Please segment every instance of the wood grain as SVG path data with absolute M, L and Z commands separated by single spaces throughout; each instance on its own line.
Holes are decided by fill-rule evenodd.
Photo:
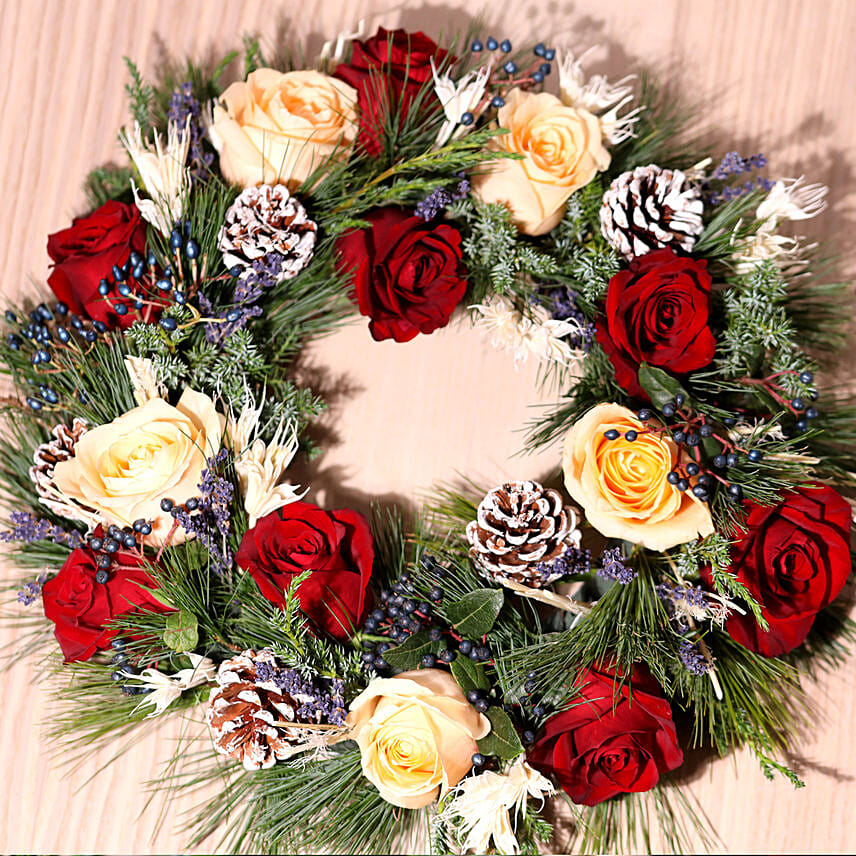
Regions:
M 218 57 L 239 44 L 242 33 L 258 32 L 269 45 L 279 32 L 316 50 L 324 39 L 365 16 L 370 31 L 379 23 L 424 29 L 436 37 L 465 23 L 474 6 L 468 2 L 386 4 L 369 0 L 308 0 L 301 2 L 150 0 L 4 0 L 0 5 L 0 248 L 3 297 L 12 300 L 28 293 L 47 276 L 46 236 L 83 211 L 82 178 L 96 164 L 121 157 L 114 133 L 127 119 L 122 54 L 131 56 L 149 74 L 168 56 Z M 705 105 L 699 120 L 722 151 L 766 152 L 774 175 L 807 175 L 832 186 L 830 213 L 809 225 L 810 233 L 839 239 L 845 271 L 856 271 L 853 237 L 855 189 L 856 4 L 850 0 L 700 0 L 537 2 L 490 4 L 484 31 L 519 40 L 529 37 L 575 46 L 603 45 L 593 69 L 621 75 L 653 66 L 666 75 L 670 91 Z M 536 392 L 534 366 L 517 371 L 464 324 L 402 346 L 372 343 L 360 323 L 312 346 L 302 368 L 333 397 L 326 422 L 328 450 L 312 473 L 313 498 L 323 503 L 365 505 L 374 497 L 414 502 L 430 485 L 464 473 L 487 482 L 549 473 L 557 464 L 555 450 L 532 459 L 516 455 L 531 406 L 550 399 Z M 52 713 L 45 692 L 30 683 L 27 665 L 19 665 L 3 676 L 0 754 L 5 772 L 0 783 L 0 850 L 8 852 L 175 852 L 184 848 L 175 824 L 190 802 L 168 805 L 163 826 L 155 831 L 156 811 L 142 814 L 143 784 L 172 753 L 177 726 L 160 727 L 90 782 L 87 777 L 109 759 L 103 751 L 68 778 L 49 756 L 41 725 Z M 856 771 L 856 691 L 853 680 L 856 657 L 811 686 L 818 718 L 800 746 L 797 762 L 809 787 L 797 793 L 785 782 L 766 783 L 753 760 L 745 755 L 699 766 L 690 783 L 729 852 L 852 852 L 856 841 L 851 815 Z M 841 368 L 840 380 L 852 378 L 852 364 Z

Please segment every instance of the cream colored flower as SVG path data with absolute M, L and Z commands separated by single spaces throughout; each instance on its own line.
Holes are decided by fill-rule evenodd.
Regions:
M 187 654 L 191 661 L 191 668 L 181 670 L 169 676 L 153 668 L 147 668 L 138 673 L 124 673 L 126 680 L 138 680 L 144 686 L 151 689 L 134 709 L 135 711 L 149 705 L 155 708 L 148 713 L 148 718 L 160 715 L 187 690 L 217 680 L 217 665 L 211 660 L 198 654 L 191 652 Z
M 553 362 L 565 366 L 584 356 L 584 352 L 572 348 L 563 338 L 570 335 L 578 335 L 581 331 L 579 325 L 570 319 L 564 321 L 550 318 L 545 310 L 533 309 L 535 319 L 524 316 L 509 299 L 499 295 L 494 295 L 482 304 L 477 304 L 470 307 L 479 313 L 478 324 L 492 334 L 491 343 L 496 348 L 511 351 L 514 355 L 515 368 L 527 360 L 530 354 L 540 361 Z
M 167 391 L 165 387 L 156 380 L 153 363 L 150 359 L 133 356 L 125 356 L 124 361 L 125 367 L 131 381 L 134 397 L 138 405 L 142 405 L 153 399 L 165 397 Z
M 760 220 L 776 223 L 782 220 L 794 221 L 812 218 L 827 208 L 826 198 L 829 188 L 820 184 L 803 184 L 804 176 L 798 178 L 782 180 L 776 182 L 756 210 L 756 217 Z
M 269 68 L 261 68 L 251 73 L 245 82 L 235 82 L 224 91 L 213 111 L 213 123 L 208 133 L 220 154 L 221 171 L 227 180 L 244 188 L 260 184 L 284 183 L 293 191 L 311 174 L 330 160 L 340 160 L 348 156 L 358 130 L 356 115 L 357 91 L 342 81 L 312 70 L 283 73 Z
M 487 853 L 492 848 L 499 853 L 520 854 L 520 847 L 515 834 L 511 816 L 526 816 L 528 798 L 543 800 L 555 792 L 549 780 L 527 764 L 522 754 L 502 773 L 488 771 L 465 779 L 454 789 L 455 797 L 443 810 L 442 815 L 461 819 L 460 829 L 455 830 L 458 844 L 464 852 Z
M 443 146 L 455 133 L 456 128 L 462 128 L 461 119 L 464 113 L 476 111 L 483 97 L 491 71 L 490 63 L 475 71 L 468 72 L 458 82 L 453 81 L 447 70 L 442 76 L 438 74 L 433 58 L 431 58 L 431 65 L 434 82 L 434 89 L 438 99 L 443 108 L 446 118 L 437 135 L 436 146 Z
M 133 136 L 124 127 L 120 132 L 119 137 L 140 175 L 144 189 L 150 198 L 142 199 L 133 181 L 132 187 L 136 204 L 143 218 L 154 226 L 164 235 L 169 235 L 176 222 L 181 218 L 190 188 L 190 172 L 186 165 L 190 142 L 189 117 L 183 129 L 171 120 L 168 125 L 166 147 L 164 148 L 160 135 L 155 131 L 153 144 L 143 140 L 139 123 L 135 123 Z
M 547 233 L 557 225 L 565 213 L 567 200 L 573 192 L 587 184 L 610 164 L 610 156 L 603 145 L 598 119 L 586 109 L 567 107 L 555 96 L 548 93 L 532 93 L 514 89 L 507 96 L 505 105 L 498 110 L 498 125 L 509 132 L 492 138 L 487 147 L 491 150 L 524 155 L 522 160 L 503 158 L 488 165 L 472 179 L 473 193 L 482 203 L 503 203 L 508 207 L 513 222 L 521 232 L 533 236 Z
M 668 434 L 649 432 L 632 411 L 619 405 L 609 403 L 595 406 L 573 425 L 564 444 L 563 467 L 566 487 L 569 493 L 583 508 L 588 522 L 606 537 L 623 539 L 660 552 L 682 543 L 714 533 L 710 509 L 689 491 L 682 492 L 666 478 L 683 460 L 679 449 Z M 621 436 L 614 440 L 606 439 L 605 432 L 617 429 Z M 638 437 L 633 443 L 623 436 L 629 430 L 637 431 Z
M 434 669 L 422 669 L 403 673 L 393 678 L 377 678 L 351 703 L 347 721 L 353 738 L 360 748 L 363 773 L 376 787 L 386 801 L 405 808 L 418 808 L 427 805 L 458 783 L 472 767 L 471 757 L 477 750 L 477 740 L 487 735 L 491 728 L 490 721 L 468 703 L 456 681 L 446 672 Z
M 58 463 L 54 471 L 54 483 L 62 494 L 95 510 L 106 523 L 127 527 L 140 518 L 149 521 L 153 528 L 151 539 L 154 544 L 162 543 L 172 527 L 172 518 L 160 508 L 161 499 L 168 498 L 179 504 L 197 494 L 202 471 L 207 465 L 207 458 L 216 454 L 220 447 L 224 421 L 207 395 L 186 388 L 175 408 L 160 398 L 152 399 L 106 424 L 90 428 L 76 444 L 74 457 Z M 180 528 L 173 533 L 172 540 L 177 543 L 186 537 Z
M 568 50 L 562 53 L 559 64 L 560 96 L 563 103 L 570 107 L 586 109 L 597 116 L 604 139 L 613 145 L 635 136 L 635 125 L 641 115 L 641 108 L 635 108 L 619 117 L 620 110 L 633 101 L 633 75 L 626 76 L 614 84 L 601 75 L 594 75 L 587 79 L 582 67 L 583 61 L 589 53 L 599 49 L 595 45 L 577 59 Z

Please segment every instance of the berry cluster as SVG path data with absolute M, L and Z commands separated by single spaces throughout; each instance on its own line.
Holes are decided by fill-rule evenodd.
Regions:
M 383 657 L 384 653 L 414 634 L 427 629 L 431 642 L 445 645 L 438 652 L 424 655 L 420 665 L 425 668 L 434 668 L 439 665 L 452 663 L 458 656 L 466 656 L 475 662 L 486 662 L 492 659 L 492 653 L 486 643 L 478 644 L 463 638 L 452 629 L 438 624 L 433 605 L 441 602 L 445 594 L 441 584 L 447 573 L 431 556 L 426 555 L 421 558 L 421 566 L 435 582 L 428 591 L 428 600 L 420 599 L 409 573 L 403 573 L 390 589 L 383 589 L 379 595 L 379 604 L 370 614 L 364 624 L 364 632 L 374 635 L 375 639 L 364 639 L 363 663 L 379 673 L 385 673 L 391 668 Z
M 140 552 L 139 537 L 151 534 L 152 530 L 151 524 L 143 519 L 135 520 L 132 526 L 121 528 L 114 524 L 109 526 L 105 534 L 91 536 L 86 544 L 94 555 L 97 569 L 95 578 L 97 583 L 103 584 L 109 580 L 109 572 L 117 562 L 117 554 L 121 551 L 128 552 L 133 551 Z
M 139 670 L 130 662 L 125 640 L 117 636 L 110 643 L 115 652 L 110 662 L 118 667 L 111 674 L 112 681 L 119 685 L 123 694 L 128 696 L 145 694 L 153 691 L 154 687 L 124 683 L 125 679 L 131 676 L 139 674 Z

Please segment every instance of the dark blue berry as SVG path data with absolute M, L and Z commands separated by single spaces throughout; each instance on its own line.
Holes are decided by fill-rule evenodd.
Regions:
M 378 623 L 376 619 L 370 617 L 365 621 L 364 625 L 364 629 L 370 633 L 374 633 L 378 628 Z
M 791 405 L 796 411 L 801 411 L 805 409 L 805 402 L 800 398 L 796 398 L 791 401 Z
M 94 537 L 89 540 L 89 547 L 92 551 L 97 552 L 101 550 L 103 545 L 103 539 L 96 537 Z
M 698 464 L 694 462 L 691 462 L 686 465 L 686 469 L 687 473 L 691 476 L 695 476 L 700 472 L 700 468 Z
M 175 318 L 171 317 L 162 317 L 159 322 L 161 327 L 168 332 L 171 332 L 177 329 L 177 322 Z
M 492 655 L 489 648 L 485 646 L 481 646 L 476 649 L 476 653 L 479 660 L 484 661 L 489 661 Z
M 389 664 L 387 662 L 382 656 L 378 656 L 375 660 L 373 665 L 375 669 L 379 671 L 382 670 L 387 669 Z
M 440 641 L 443 635 L 442 631 L 438 628 L 432 628 L 429 632 L 429 638 L 433 641 Z
M 365 651 L 362 655 L 362 660 L 365 664 L 369 664 L 373 663 L 376 658 L 375 652 L 371 651 Z
M 198 498 L 192 497 L 185 501 L 185 506 L 188 511 L 195 511 L 199 506 L 199 502 Z
M 120 546 L 119 542 L 113 538 L 109 538 L 105 540 L 103 547 L 104 551 L 108 553 L 114 553 L 118 551 Z
M 548 76 L 551 72 L 551 66 L 549 62 L 546 62 L 540 65 L 539 70 L 543 75 Z
M 497 49 L 498 43 L 495 38 L 491 36 L 488 38 L 486 43 L 487 49 L 492 51 Z
M 808 421 L 804 418 L 797 420 L 796 425 L 797 430 L 801 432 L 806 431 L 808 427 Z
M 128 549 L 132 549 L 136 547 L 137 544 L 135 536 L 129 533 L 123 537 L 122 542 L 123 546 Z
M 725 467 L 727 462 L 727 457 L 723 454 L 719 454 L 713 458 L 713 463 L 714 467 L 721 469 Z
M 713 426 L 709 424 L 705 424 L 700 427 L 699 431 L 700 437 L 707 438 L 713 436 Z
M 540 57 L 544 58 L 546 51 L 546 47 L 543 42 L 539 42 L 534 46 L 533 51 L 534 55 Z
M 535 742 L 535 734 L 530 730 L 524 730 L 522 734 L 522 740 L 525 745 L 529 745 Z
M 174 505 L 174 501 L 168 498 L 163 498 L 160 502 L 160 507 L 163 511 L 168 513 L 173 509 Z
M 686 440 L 686 436 L 685 432 L 681 429 L 675 429 L 672 433 L 673 440 L 677 443 L 682 443 Z
M 442 662 L 447 663 L 453 662 L 456 658 L 456 652 L 448 649 L 445 649 L 439 652 L 439 658 Z
M 616 429 L 610 429 L 604 432 L 604 437 L 609 440 L 616 440 L 620 436 L 620 432 Z
M 739 461 L 739 456 L 735 453 L 729 453 L 726 458 L 726 467 L 734 467 L 738 465 Z
M 812 407 L 808 407 L 805 412 L 805 418 L 810 419 L 815 419 L 819 416 L 819 412 L 816 408 Z
M 443 589 L 438 586 L 434 586 L 429 592 L 429 597 L 433 602 L 438 602 L 442 600 L 443 594 Z
M 499 109 L 505 105 L 505 100 L 502 96 L 498 95 L 494 95 L 491 100 L 491 104 L 494 108 Z
M 753 449 L 748 452 L 748 460 L 753 463 L 758 463 L 763 457 L 763 453 L 757 449 Z
M 686 441 L 687 445 L 691 447 L 695 447 L 699 445 L 701 441 L 699 434 L 692 432 L 687 434 Z
M 483 766 L 486 762 L 486 758 L 482 753 L 478 753 L 473 754 L 471 759 L 473 766 Z
M 736 424 L 737 420 L 732 417 L 725 417 L 722 421 L 724 425 L 728 427 L 732 427 Z
M 743 492 L 742 488 L 739 484 L 731 483 L 728 488 L 728 494 L 732 497 L 736 499 L 742 498 Z
M 643 408 L 638 411 L 638 418 L 642 421 L 646 421 L 652 418 L 653 412 L 647 408 Z
M 473 125 L 474 120 L 474 116 L 472 112 L 467 111 L 461 116 L 460 123 L 465 126 Z
M 489 707 L 488 701 L 484 699 L 480 699 L 474 703 L 475 709 L 481 713 L 486 713 Z
M 508 39 L 504 39 L 499 46 L 501 51 L 505 53 L 511 52 L 512 48 L 512 44 Z
M 421 663 L 424 668 L 433 668 L 436 664 L 436 656 L 430 653 L 423 656 L 421 660 Z
M 173 297 L 175 303 L 179 305 L 183 305 L 187 303 L 187 298 L 185 293 L 176 291 Z
M 200 252 L 200 248 L 197 242 L 191 239 L 187 243 L 185 247 L 185 254 L 187 258 L 193 260 L 198 258 Z
M 504 64 L 503 69 L 507 74 L 512 75 L 517 72 L 518 68 L 515 62 L 509 60 Z
M 118 683 L 124 680 L 127 676 L 121 671 L 114 671 L 111 675 L 111 681 Z
M 459 649 L 462 654 L 468 655 L 473 648 L 473 644 L 470 640 L 464 639 L 459 643 Z
M 482 42 L 478 39 L 474 39 L 471 45 L 471 51 L 475 53 L 481 52 L 484 47 Z
M 479 690 L 472 689 L 467 692 L 467 698 L 470 703 L 473 704 L 482 696 Z
M 546 714 L 547 710 L 545 706 L 541 704 L 532 707 L 532 714 L 536 717 L 542 717 Z
M 156 283 L 157 288 L 162 291 L 167 292 L 172 289 L 172 284 L 170 280 L 166 278 L 160 278 Z
M 544 54 L 544 58 L 550 62 L 552 62 L 555 57 L 555 49 L 551 48 L 546 50 Z
M 629 442 L 633 442 L 637 439 L 638 435 L 637 431 L 633 430 L 629 430 L 625 432 L 625 439 Z
M 535 71 L 532 75 L 533 82 L 538 83 L 543 83 L 545 78 L 543 72 L 539 71 Z
M 170 235 L 170 246 L 173 250 L 177 250 L 182 246 L 183 240 L 181 233 L 178 229 L 173 229 Z
M 530 679 L 525 682 L 523 686 L 524 692 L 528 694 L 533 692 L 536 688 L 537 684 L 535 680 Z
M 686 400 L 685 394 L 681 393 L 677 393 L 674 400 L 677 407 L 682 407 Z
M 681 478 L 678 482 L 676 486 L 678 490 L 682 492 L 686 491 L 689 487 L 689 482 L 685 479 Z
M 670 403 L 666 403 L 662 408 L 662 412 L 664 416 L 669 417 L 674 416 L 676 410 L 674 405 Z
M 675 485 L 679 482 L 680 476 L 677 472 L 673 471 L 668 473 L 667 480 L 670 484 Z
M 808 384 L 813 382 L 814 378 L 813 373 L 809 371 L 803 371 L 799 376 L 800 381 L 804 384 Z
M 103 569 L 96 570 L 95 579 L 96 583 L 101 584 L 106 584 L 109 578 L 109 575 L 107 571 Z

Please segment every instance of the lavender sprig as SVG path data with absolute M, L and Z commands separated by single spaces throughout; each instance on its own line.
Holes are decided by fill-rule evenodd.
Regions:
M 279 689 L 302 703 L 295 713 L 304 721 L 327 722 L 339 726 L 344 725 L 347 710 L 344 698 L 344 684 L 342 680 L 334 679 L 315 681 L 304 677 L 294 669 L 280 669 L 272 662 L 260 659 L 256 664 L 256 684 L 272 683 Z
M 470 190 L 470 181 L 466 178 L 459 176 L 461 179 L 454 191 L 447 188 L 438 188 L 417 204 L 414 211 L 415 216 L 428 221 L 434 219 L 452 203 L 466 197 Z
M 619 547 L 609 548 L 603 551 L 600 558 L 600 566 L 597 571 L 597 575 L 603 578 L 612 580 L 622 585 L 626 585 L 630 583 L 637 577 L 638 573 L 635 569 L 626 564 Z
M 12 529 L 4 532 L 0 532 L 0 543 L 33 543 L 38 541 L 49 540 L 55 543 L 67 545 L 71 550 L 79 548 L 83 542 L 83 538 L 77 530 L 67 531 L 45 518 L 37 518 L 29 512 L 17 511 L 11 511 L 10 520 L 13 525 Z
M 679 655 L 682 663 L 687 670 L 692 674 L 699 676 L 705 675 L 712 670 L 712 665 L 709 660 L 704 654 L 699 644 L 683 638 L 679 644 Z
M 202 143 L 204 132 L 201 123 L 201 113 L 199 101 L 194 95 L 192 84 L 189 80 L 174 90 L 169 103 L 168 119 L 178 125 L 180 136 L 184 133 L 185 124 L 189 121 L 188 131 L 190 138 L 188 157 L 191 164 L 191 177 L 197 181 L 203 180 L 210 170 L 214 155 L 210 152 L 205 152 Z
M 552 304 L 549 308 L 551 316 L 558 320 L 575 322 L 580 331 L 571 334 L 564 339 L 572 349 L 586 351 L 590 349 L 595 338 L 596 328 L 594 323 L 588 320 L 577 304 L 577 293 L 567 288 L 557 288 L 548 293 Z
M 23 605 L 28 606 L 35 602 L 41 594 L 42 589 L 48 578 L 48 573 L 43 573 L 36 579 L 25 584 L 24 588 L 17 592 L 17 601 Z

